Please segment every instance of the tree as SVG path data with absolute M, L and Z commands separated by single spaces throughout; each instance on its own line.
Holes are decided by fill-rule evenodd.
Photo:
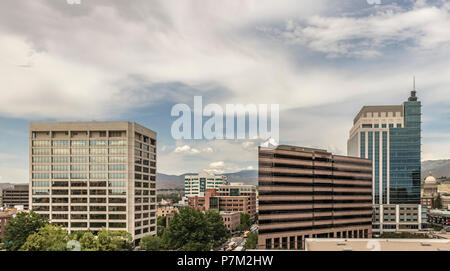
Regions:
M 52 225 L 48 224 L 38 230 L 38 232 L 32 234 L 28 237 L 26 241 L 20 249 L 22 251 L 63 251 L 67 250 L 67 243 L 69 240 L 69 236 L 67 231 L 62 229 L 62 226 L 56 225 Z
M 166 218 L 165 216 L 161 216 L 157 218 L 157 236 L 161 237 L 163 234 L 166 227 Z
M 204 215 L 201 211 L 191 208 L 183 208 L 180 212 L 174 215 L 169 226 L 164 231 L 162 238 L 162 242 L 164 247 L 171 250 L 199 251 L 210 250 L 211 246 L 208 233 L 208 226 Z
M 249 214 L 245 213 L 241 213 L 240 216 L 240 224 L 238 228 L 239 231 L 243 231 L 249 228 L 252 224 L 251 218 Z
M 217 247 L 224 243 L 230 236 L 230 234 L 228 230 L 224 224 L 221 215 L 216 211 L 210 210 L 205 213 L 205 217 L 207 221 L 208 232 L 209 236 L 209 240 L 211 240 L 212 244 L 213 247 Z
M 147 251 L 159 251 L 161 248 L 161 242 L 160 237 L 151 235 L 146 235 L 141 239 L 140 244 L 141 249 Z
M 124 251 L 133 249 L 133 243 L 131 234 L 125 231 L 114 231 L 106 230 L 106 228 L 102 228 L 98 233 L 97 238 L 99 246 L 99 251 Z
M 442 209 L 442 203 L 441 199 L 440 194 L 438 194 L 437 198 L 432 200 L 432 208 L 435 209 Z
M 254 232 L 249 234 L 245 244 L 244 247 L 246 249 L 256 249 L 258 241 L 258 233 Z
M 99 242 L 96 236 L 91 232 L 84 232 L 84 233 L 80 239 L 79 240 L 82 252 L 83 251 L 98 251 L 99 249 Z
M 29 235 L 37 232 L 41 228 L 48 224 L 48 220 L 33 211 L 28 212 L 30 213 L 21 212 L 17 214 L 14 218 L 10 220 L 5 228 L 4 247 L 6 250 L 15 251 L 20 249 L 26 241 Z
M 258 223 L 258 219 L 259 217 L 258 213 L 255 213 L 253 220 L 253 224 L 257 224 Z

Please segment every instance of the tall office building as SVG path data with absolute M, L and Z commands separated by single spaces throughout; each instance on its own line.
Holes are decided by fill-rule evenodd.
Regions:
M 201 171 L 198 175 L 185 175 L 185 193 L 184 197 L 191 197 L 196 196 L 203 197 L 207 189 L 218 189 L 220 185 L 228 184 L 227 177 L 225 176 L 217 176 L 211 173 L 205 171 Z
M 393 106 L 364 106 L 355 118 L 348 142 L 348 155 L 358 157 L 366 158 L 373 161 L 373 204 L 420 204 L 421 176 L 421 103 L 417 99 L 415 89 L 408 100 L 401 105 Z
M 30 208 L 48 218 L 51 222 L 59 224 L 70 231 L 88 230 L 96 231 L 104 227 L 111 230 L 124 230 L 130 232 L 137 243 L 145 234 L 156 234 L 156 133 L 138 124 L 131 122 L 32 122 L 30 126 Z
M 373 202 L 374 206 L 373 227 L 374 232 L 412 230 L 421 229 L 426 223 L 426 211 L 421 203 L 421 105 L 416 96 L 415 87 L 408 100 L 401 105 L 387 106 L 364 106 L 354 119 L 354 125 L 350 131 L 350 136 L 348 142 L 348 155 L 358 157 L 366 158 L 373 161 Z
M 281 145 L 274 149 L 258 147 L 259 163 L 259 226 L 258 249 L 304 249 L 305 238 L 371 238 L 372 198 L 371 190 L 372 184 L 372 164 L 370 160 L 359 158 L 334 155 L 324 150 L 315 149 L 292 146 Z

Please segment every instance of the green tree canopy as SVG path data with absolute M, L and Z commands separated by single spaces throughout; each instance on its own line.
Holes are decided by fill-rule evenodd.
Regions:
M 252 225 L 252 221 L 250 215 L 246 213 L 241 213 L 240 216 L 240 224 L 238 228 L 239 231 L 243 231 L 247 229 Z
M 100 251 L 124 251 L 133 249 L 133 244 L 132 235 L 125 231 L 114 231 L 106 230 L 106 228 L 102 228 L 102 230 L 98 232 L 97 238 Z
M 79 240 L 82 252 L 83 251 L 98 251 L 99 249 L 99 242 L 96 236 L 91 232 L 84 232 L 84 233 L 80 239 Z
M 220 216 L 217 212 L 209 211 L 205 214 L 198 210 L 191 208 L 182 208 L 179 213 L 174 215 L 168 227 L 166 228 L 162 237 L 162 243 L 165 248 L 172 250 L 197 251 L 205 251 L 209 250 L 214 246 L 225 240 L 229 234 L 226 229 Z
M 15 251 L 20 249 L 26 241 L 29 235 L 37 232 L 41 228 L 48 224 L 48 220 L 42 217 L 38 214 L 32 211 L 28 212 L 30 213 L 21 212 L 17 214 L 14 218 L 10 220 L 5 228 L 4 244 L 4 248 L 11 251 Z
M 245 244 L 244 247 L 246 249 L 256 249 L 258 240 L 258 233 L 254 232 L 249 234 Z
M 211 240 L 212 244 L 213 247 L 217 247 L 224 243 L 230 235 L 230 234 L 228 230 L 224 224 L 221 215 L 216 211 L 215 211 L 210 210 L 205 213 L 205 217 L 207 221 L 209 240 Z
M 67 250 L 67 243 L 69 239 L 68 231 L 62 229 L 62 226 L 56 225 L 52 225 L 48 224 L 38 230 L 38 232 L 31 234 L 23 245 L 19 250 L 26 251 L 63 251 Z
M 140 244 L 141 249 L 147 251 L 159 251 L 161 248 L 161 241 L 160 237 L 151 235 L 146 235 L 141 239 Z

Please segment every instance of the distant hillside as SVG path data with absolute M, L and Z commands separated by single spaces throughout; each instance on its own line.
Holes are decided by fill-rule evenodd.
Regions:
M 422 162 L 422 179 L 427 177 L 430 172 L 431 172 L 434 177 L 438 178 L 443 176 L 444 177 L 450 177 L 450 159 L 446 160 L 431 160 Z
M 157 173 L 157 185 L 158 189 L 165 188 L 169 188 L 184 187 L 184 179 L 186 175 L 194 175 L 197 173 L 187 173 L 180 175 L 169 175 L 161 173 Z M 247 184 L 252 184 L 257 185 L 257 178 L 258 174 L 256 170 L 245 170 L 240 172 L 232 173 L 226 173 L 222 175 L 227 176 L 229 182 L 241 182 Z

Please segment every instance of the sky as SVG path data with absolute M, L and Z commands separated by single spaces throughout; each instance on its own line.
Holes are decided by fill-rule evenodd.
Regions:
M 179 0 L 81 0 L 81 4 L 70 4 L 65 0 L 1 0 L 0 9 L 0 182 L 28 182 L 28 126 L 30 121 L 136 121 L 158 133 L 158 173 L 179 174 L 204 170 L 218 173 L 257 168 L 257 147 L 261 142 L 257 140 L 175 140 L 171 134 L 171 125 L 178 118 L 170 116 L 172 107 L 180 102 L 193 106 L 194 96 L 202 96 L 204 104 L 279 104 L 280 143 L 322 148 L 338 154 L 346 154 L 346 145 L 353 119 L 363 105 L 398 105 L 407 99 L 415 76 L 418 96 L 423 105 L 422 160 L 449 159 L 450 152 L 450 2 L 442 0 L 381 0 L 380 4 L 366 0 L 233 0 L 227 1 Z

